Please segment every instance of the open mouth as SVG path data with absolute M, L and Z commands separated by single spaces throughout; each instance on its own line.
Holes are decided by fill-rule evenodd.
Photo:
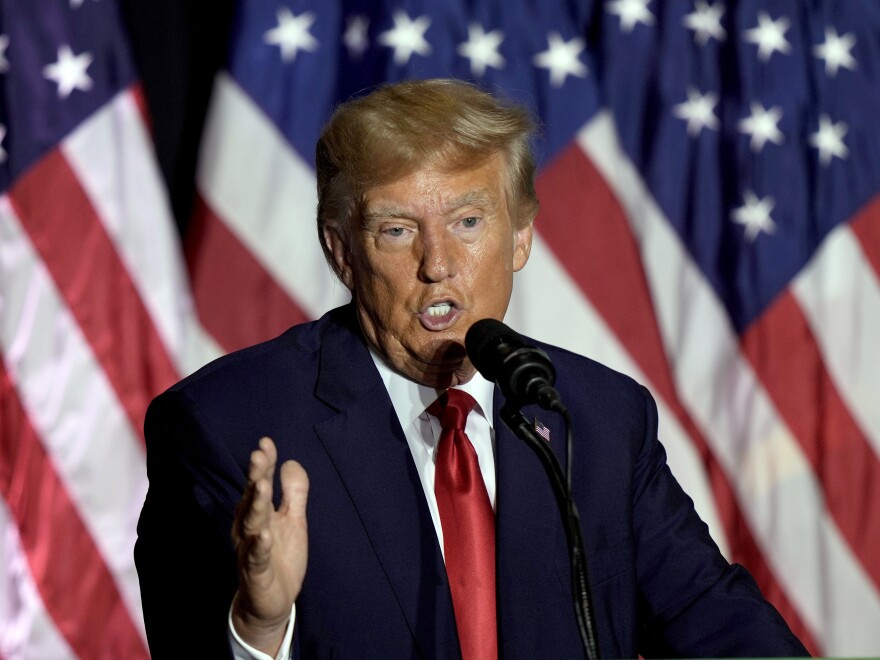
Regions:
M 454 302 L 448 301 L 442 301 L 433 304 L 428 307 L 419 314 L 419 318 L 422 324 L 426 329 L 434 331 L 443 330 L 451 326 L 456 320 L 461 313 Z
M 436 317 L 445 316 L 450 313 L 453 308 L 453 304 L 446 302 L 441 302 L 443 303 L 438 303 L 431 306 L 427 309 L 428 316 Z

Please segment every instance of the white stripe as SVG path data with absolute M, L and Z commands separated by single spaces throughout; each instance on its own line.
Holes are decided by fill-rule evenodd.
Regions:
M 198 186 L 205 200 L 247 247 L 252 251 L 282 288 L 294 299 L 308 316 L 314 318 L 349 299 L 348 290 L 332 276 L 323 256 L 317 236 L 315 214 L 317 203 L 314 173 L 260 109 L 227 74 L 219 74 L 215 83 L 211 105 L 202 143 L 198 173 Z
M 589 357 L 628 375 L 650 387 L 650 383 L 590 302 L 561 266 L 540 236 L 536 232 L 527 266 L 516 275 L 513 297 L 506 318 L 508 323 L 523 333 Z M 728 545 L 725 532 L 720 520 L 707 476 L 695 447 L 664 400 L 654 392 L 658 408 L 661 440 L 667 451 L 669 464 L 678 481 L 694 501 L 695 507 L 723 552 L 728 555 Z
M 99 216 L 151 317 L 161 339 L 180 375 L 186 375 L 220 354 L 220 350 L 203 330 L 196 318 L 182 259 L 182 252 L 164 187 L 153 155 L 153 147 L 132 91 L 124 91 L 92 115 L 61 143 L 61 149 Z
M 138 582 L 132 556 L 138 515 L 148 487 L 142 446 L 112 388 L 90 348 L 14 214 L 7 196 L 0 196 L 0 346 L 9 376 L 16 384 L 23 405 L 82 520 L 102 554 L 136 626 L 144 634 Z
M 876 453 L 880 457 L 880 351 L 876 348 L 880 340 L 880 284 L 849 225 L 841 225 L 828 236 L 813 259 L 795 280 L 793 291 L 807 319 L 823 355 L 823 359 L 838 391 Z
M 17 528 L 11 517 L 4 501 L 0 497 L 0 656 L 8 660 L 21 660 L 45 658 L 55 660 L 75 659 L 74 653 L 57 629 L 45 608 L 39 595 L 22 546 Z M 85 594 L 80 593 L 73 596 L 83 599 Z
M 677 389 L 731 481 L 760 548 L 776 576 L 827 655 L 875 653 L 880 646 L 880 597 L 825 510 L 821 488 L 791 433 L 782 422 L 752 369 L 739 353 L 737 338 L 719 301 L 644 186 L 639 175 L 618 144 L 612 119 L 603 113 L 583 129 L 577 139 L 620 199 L 640 247 L 664 343 L 672 366 Z

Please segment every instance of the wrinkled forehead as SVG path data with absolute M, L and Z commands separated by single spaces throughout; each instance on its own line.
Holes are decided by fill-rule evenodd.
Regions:
M 454 216 L 466 211 L 496 213 L 504 205 L 496 191 L 486 188 L 476 188 L 461 194 L 456 194 L 442 190 L 425 194 L 414 194 L 403 197 L 395 197 L 380 193 L 372 196 L 368 196 L 363 214 L 365 223 L 387 219 L 410 219 L 414 220 L 434 216 Z
M 506 208 L 504 169 L 504 159 L 497 154 L 475 165 L 452 167 L 425 166 L 416 169 L 390 182 L 370 187 L 363 194 L 362 213 L 365 219 L 392 217 L 405 218 L 433 214 L 448 215 L 467 207 L 478 208 L 488 212 L 494 212 Z

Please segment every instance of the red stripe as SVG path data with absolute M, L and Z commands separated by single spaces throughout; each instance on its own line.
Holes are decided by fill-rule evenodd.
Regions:
M 819 648 L 767 564 L 740 509 L 731 483 L 696 424 L 680 401 L 663 346 L 637 244 L 621 205 L 598 170 L 576 144 L 572 145 L 543 171 L 537 183 L 541 209 L 536 225 L 541 235 L 650 382 L 655 393 L 662 397 L 694 444 L 704 464 L 721 520 L 730 543 L 731 559 L 748 567 L 766 596 L 779 610 L 801 641 L 813 652 Z
M 860 210 L 851 223 L 852 229 L 859 240 L 863 251 L 868 261 L 872 266 L 876 276 L 880 279 L 880 195 L 878 195 Z
M 143 419 L 149 400 L 179 379 L 176 372 L 135 287 L 94 209 L 69 165 L 59 151 L 52 151 L 23 176 L 9 189 L 12 205 L 108 377 L 138 436 L 142 437 Z
M 307 321 L 307 317 L 254 256 L 202 199 L 198 199 L 186 242 L 187 261 L 197 309 L 202 322 L 207 330 L 224 349 L 231 351 L 274 337 L 293 325 Z
M 842 534 L 876 586 L 880 588 L 880 517 L 875 512 L 880 499 L 880 463 L 870 444 L 849 412 L 824 364 L 820 350 L 804 315 L 791 292 L 787 290 L 742 336 L 742 349 L 758 374 L 782 417 L 797 439 L 823 488 L 826 506 L 836 522 Z
M 69 497 L 26 414 L 3 364 L 0 359 L 0 491 L 18 527 L 22 545 L 42 601 L 57 628 L 80 658 L 149 658 L 148 652 L 122 600 L 113 578 Z

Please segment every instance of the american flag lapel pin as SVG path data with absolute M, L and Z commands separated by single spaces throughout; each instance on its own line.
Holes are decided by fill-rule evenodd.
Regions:
M 542 437 L 545 441 L 550 442 L 550 429 L 544 425 L 541 421 L 534 417 L 534 427 L 537 434 Z

